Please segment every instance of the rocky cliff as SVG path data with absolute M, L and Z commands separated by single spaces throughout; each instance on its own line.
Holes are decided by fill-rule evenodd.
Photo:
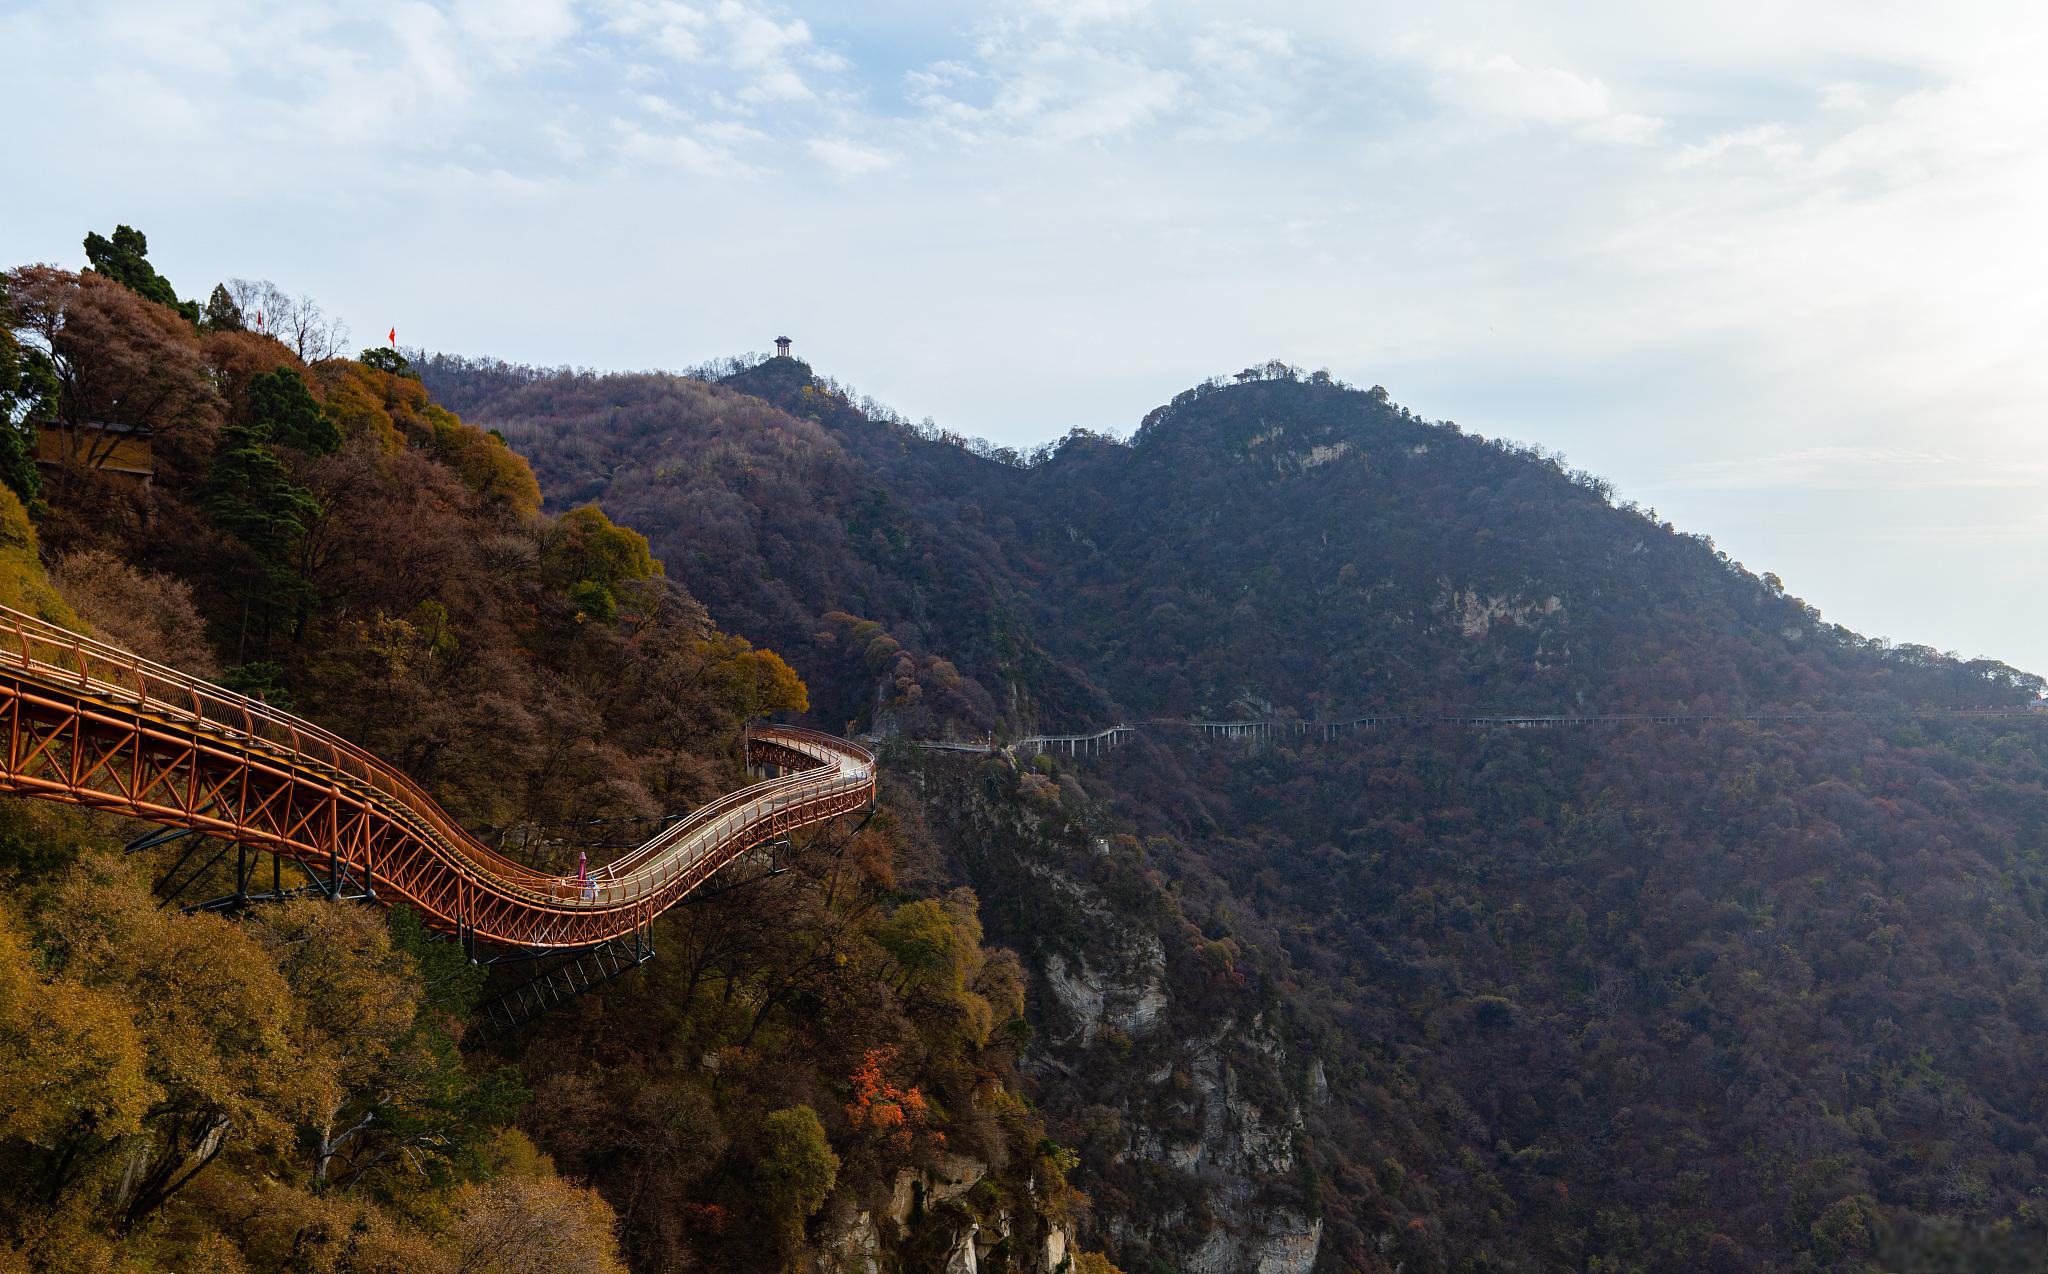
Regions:
M 1133 1269 L 1170 1268 L 1196 1274 L 1307 1274 L 1315 1265 L 1323 1229 L 1305 1156 L 1304 1102 L 1314 1100 L 1319 1064 L 1288 1045 L 1273 1019 L 1286 1008 L 1233 969 L 1227 947 L 1208 942 L 1180 910 L 1143 850 L 1079 784 L 1050 761 L 931 759 L 909 752 L 892 760 L 962 875 L 980 893 L 993 937 L 1020 952 L 1031 975 L 1030 1017 L 1039 1030 L 1020 1061 L 1050 1128 L 1082 1151 L 1073 1180 L 1095 1199 L 1078 1236 Z

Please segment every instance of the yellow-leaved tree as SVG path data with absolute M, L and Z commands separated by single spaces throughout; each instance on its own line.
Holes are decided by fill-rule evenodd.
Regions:
M 10 911 L 0 907 L 0 1146 L 10 1145 L 11 1194 L 19 1200 L 35 1199 L 47 1208 L 77 1174 L 92 1168 L 90 1150 L 141 1131 L 143 1117 L 163 1093 L 146 1075 L 143 1043 L 123 996 L 93 988 L 72 977 L 44 973 L 22 925 Z
M 143 1045 L 145 1077 L 157 1092 L 140 1137 L 95 1136 L 79 1153 L 84 1159 L 119 1156 L 122 1170 L 111 1204 L 128 1226 L 153 1213 L 231 1145 L 280 1153 L 290 1146 L 295 1128 L 320 1116 L 320 1096 L 338 1087 L 331 1060 L 301 1056 L 295 1047 L 298 1007 L 289 986 L 252 928 L 208 915 L 185 915 L 161 908 L 132 864 L 104 852 L 83 857 L 57 887 L 54 903 L 41 913 L 42 943 L 59 975 L 111 998 L 125 1000 Z

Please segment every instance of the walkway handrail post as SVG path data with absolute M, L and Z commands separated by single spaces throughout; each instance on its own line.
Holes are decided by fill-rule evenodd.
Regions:
M 0 774 L 0 789 L 108 810 L 221 836 L 377 883 L 378 900 L 411 902 L 438 928 L 487 940 L 538 947 L 574 947 L 633 933 L 729 861 L 793 823 L 822 821 L 874 798 L 874 755 L 862 746 L 797 727 L 753 726 L 743 736 L 749 757 L 771 758 L 782 776 L 727 794 L 596 872 L 596 890 L 513 862 L 464 831 L 420 786 L 370 753 L 297 716 L 18 611 L 0 606 L 0 621 L 13 640 L 0 642 L 0 704 L 17 739 L 32 732 Z

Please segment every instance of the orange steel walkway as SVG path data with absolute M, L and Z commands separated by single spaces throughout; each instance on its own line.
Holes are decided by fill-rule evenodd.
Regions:
M 574 949 L 633 934 L 736 857 L 789 831 L 863 807 L 876 796 L 875 760 L 869 750 L 829 735 L 794 727 L 756 727 L 747 734 L 748 761 L 789 772 L 722 797 L 580 881 L 514 863 L 470 835 L 403 773 L 326 730 L 277 709 L 31 616 L 0 606 L 0 719 L 8 739 L 0 789 L 184 828 L 303 862 L 338 883 L 344 876 L 386 904 L 407 902 L 437 929 L 469 939 L 537 949 Z

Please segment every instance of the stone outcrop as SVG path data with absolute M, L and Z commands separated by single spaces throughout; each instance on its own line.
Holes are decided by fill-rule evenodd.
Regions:
M 1077 1236 L 1086 1248 L 1104 1248 L 1127 1269 L 1171 1268 L 1194 1274 L 1309 1274 L 1321 1246 L 1322 1225 L 1302 1195 L 1305 1102 L 1327 1100 L 1328 1082 L 1312 1058 L 1293 1056 L 1272 1026 L 1230 994 L 1182 1003 L 1183 991 L 1217 976 L 1185 942 L 1176 954 L 1168 928 L 1171 905 L 1139 901 L 1125 867 L 1131 848 L 1115 849 L 1084 797 L 1032 797 L 1019 775 L 1016 796 L 996 793 L 964 767 L 940 761 L 917 774 L 930 816 L 952 835 L 962 872 L 980 894 L 996 940 L 1019 951 L 1032 980 L 1027 1013 L 1036 1034 L 1019 1059 L 1055 1137 L 1080 1149 L 1073 1182 L 1096 1199 L 1085 1233 L 1017 1236 L 983 1216 L 973 1236 L 956 1223 L 944 1268 L 988 1274 L 991 1252 L 1033 1270 L 1059 1270 Z
M 929 1170 L 899 1170 L 885 1199 L 869 1209 L 842 1204 L 842 1211 L 818 1224 L 814 1236 L 813 1274 L 902 1274 L 930 1270 L 943 1274 L 1070 1274 L 1072 1239 L 1064 1225 L 1047 1220 L 1032 1207 L 980 1203 L 974 1189 L 989 1176 L 990 1165 L 971 1156 L 943 1154 Z

